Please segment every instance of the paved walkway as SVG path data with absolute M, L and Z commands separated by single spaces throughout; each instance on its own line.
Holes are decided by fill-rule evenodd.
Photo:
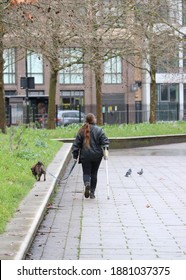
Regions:
M 35 239 L 27 255 L 27 259 L 48 259 L 65 260 L 102 259 L 106 260 L 123 259 L 129 260 L 152 259 L 185 260 L 186 256 L 186 143 L 140 148 L 121 150 L 110 150 L 109 159 L 110 200 L 107 199 L 105 164 L 103 160 L 99 171 L 97 191 L 95 200 L 83 198 L 83 189 L 81 165 L 77 165 L 67 182 L 61 181 L 53 202 L 40 226 Z M 125 173 L 129 168 L 133 169 L 130 177 L 125 177 Z M 143 167 L 144 172 L 141 176 L 136 173 Z M 72 163 L 70 162 L 68 169 Z

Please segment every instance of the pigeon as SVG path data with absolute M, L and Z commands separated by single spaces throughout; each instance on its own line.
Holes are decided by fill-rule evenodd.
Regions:
M 142 175 L 143 173 L 143 169 L 142 169 L 138 172 L 137 173 L 137 174 Z
M 130 176 L 132 172 L 132 170 L 130 169 L 126 172 L 125 177 L 126 177 Z

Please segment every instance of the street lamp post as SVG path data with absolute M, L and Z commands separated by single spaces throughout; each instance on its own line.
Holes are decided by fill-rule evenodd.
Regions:
M 26 52 L 25 59 L 25 70 L 26 84 L 25 82 L 26 86 L 25 90 L 26 96 L 26 124 L 29 124 L 29 102 L 28 87 L 28 65 L 27 58 L 27 54 Z
M 20 80 L 21 88 L 24 89 L 25 89 L 25 93 L 26 95 L 25 99 L 26 103 L 26 124 L 29 124 L 30 120 L 29 115 L 29 89 L 34 89 L 35 87 L 34 77 L 28 77 L 28 67 L 27 54 L 26 52 L 25 59 L 25 77 L 21 77 L 21 82 Z

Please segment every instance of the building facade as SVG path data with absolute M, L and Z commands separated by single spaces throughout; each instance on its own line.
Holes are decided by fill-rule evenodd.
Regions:
M 29 53 L 20 55 L 20 51 L 15 49 L 5 49 L 4 54 L 5 65 L 4 78 L 4 87 L 7 112 L 11 117 L 11 124 L 16 124 L 20 122 L 25 122 L 25 113 L 27 102 L 29 103 L 29 110 L 30 122 L 34 118 L 43 115 L 47 115 L 49 90 L 50 74 L 49 64 L 41 55 L 34 53 Z M 102 78 L 102 105 L 103 118 L 106 123 L 120 123 L 137 122 L 142 121 L 140 115 L 139 109 L 141 108 L 141 77 L 139 71 L 133 69 L 124 61 L 119 57 L 114 57 L 105 62 L 102 68 L 103 73 Z M 85 65 L 77 64 L 73 65 L 59 72 L 56 91 L 56 105 L 58 109 L 74 109 L 81 110 L 85 113 L 91 112 L 96 113 L 96 89 L 94 73 L 90 68 Z M 34 77 L 34 88 L 25 88 L 23 84 L 24 77 Z
M 169 64 L 170 69 L 163 68 L 157 69 L 156 78 L 156 89 L 157 115 L 156 113 L 157 120 L 163 121 L 186 120 L 186 59 L 185 44 L 184 40 L 180 40 L 180 44 L 177 49 L 175 56 L 177 59 L 173 61 Z M 175 29 L 180 30 L 180 38 L 183 38 L 183 34 L 186 34 L 186 0 L 171 0 L 169 1 L 165 1 L 165 8 L 163 16 L 168 21 L 170 21 L 170 25 L 174 26 L 175 24 Z M 146 111 L 146 114 L 143 118 L 144 121 L 149 119 L 150 109 L 150 85 L 151 81 L 150 76 L 147 72 L 142 72 L 142 101 L 143 107 Z M 171 73 L 171 66 L 173 71 Z M 168 60 L 167 63 L 170 63 Z M 163 57 L 159 59 L 163 59 Z

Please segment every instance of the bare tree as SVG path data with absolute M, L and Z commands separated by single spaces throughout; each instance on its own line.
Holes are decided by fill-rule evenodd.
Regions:
M 4 48 L 4 37 L 6 33 L 6 28 L 8 21 L 5 15 L 6 15 L 7 11 L 11 9 L 12 6 L 18 5 L 22 3 L 29 4 L 33 2 L 35 2 L 35 0 L 1 0 L 0 3 L 0 128 L 3 133 L 6 133 L 6 116 L 5 107 L 4 88 L 3 78 L 4 64 L 3 54 Z M 15 26 L 12 26 L 12 28 L 15 28 Z
M 50 77 L 49 102 L 48 119 L 48 128 L 52 129 L 55 128 L 55 110 L 56 88 L 57 78 L 59 71 L 75 63 L 83 63 L 90 66 L 93 70 L 95 74 L 96 84 L 97 118 L 98 124 L 102 124 L 102 90 L 103 62 L 116 55 L 116 38 L 121 33 L 115 30 L 119 26 L 118 22 L 122 22 L 123 17 L 126 12 L 118 16 L 117 11 L 117 6 L 120 1 L 115 0 L 110 3 L 99 0 L 78 1 L 74 0 L 70 2 L 66 0 L 47 1 L 39 0 L 32 5 L 21 5 L 21 7 L 12 7 L 12 13 L 7 14 L 12 20 L 12 24 L 20 27 L 9 32 L 11 39 L 11 44 L 18 45 L 35 52 L 41 53 L 46 58 L 49 63 L 51 76 Z M 74 51 L 73 60 L 68 60 L 69 53 L 62 51 L 68 47 L 80 47 L 83 51 L 80 57 L 78 52 Z M 126 37 L 128 38 L 127 32 L 125 32 Z
M 113 57 L 115 57 L 120 53 L 121 45 L 125 52 L 130 52 L 130 41 L 131 37 L 130 30 L 126 28 L 127 17 L 126 17 L 131 9 L 130 4 L 129 6 L 130 1 L 125 1 L 115 0 L 111 1 L 89 0 L 82 0 L 80 6 L 74 12 L 74 18 L 78 18 L 78 20 L 73 22 L 76 29 L 79 44 L 85 51 L 84 63 L 90 67 L 93 71 L 95 75 L 96 91 L 96 110 L 97 122 L 99 125 L 103 125 L 102 112 L 102 91 L 103 69 L 103 63 Z M 122 5 L 123 9 L 120 9 Z
M 174 27 L 175 20 L 169 16 L 175 7 L 172 6 L 171 1 L 155 0 L 144 0 L 140 1 L 136 0 L 115 0 L 111 1 L 101 0 L 75 0 L 71 1 L 63 0 L 50 1 L 38 0 L 32 5 L 22 5 L 18 7 L 12 7 L 12 11 L 8 14 L 9 20 L 12 19 L 11 25 L 7 26 L 7 30 L 11 37 L 11 44 L 13 44 L 13 39 L 15 39 L 14 45 L 21 46 L 32 51 L 40 53 L 49 61 L 51 75 L 50 79 L 49 100 L 48 128 L 51 129 L 55 128 L 55 105 L 57 76 L 59 71 L 75 63 L 83 63 L 92 68 L 95 74 L 96 88 L 97 118 L 98 124 L 102 124 L 102 88 L 103 62 L 115 56 L 120 55 L 135 67 L 140 67 L 135 63 L 137 55 L 143 62 L 141 69 L 149 72 L 151 79 L 151 105 L 150 122 L 156 122 L 156 77 L 157 67 L 163 65 L 167 67 L 167 60 L 176 59 L 175 53 L 175 47 L 179 40 Z M 69 55 L 68 51 L 63 51 L 69 47 L 82 48 L 84 56 L 79 56 L 75 50 L 73 61 L 69 61 Z M 167 59 L 160 60 L 163 56 Z M 13 29 L 15 25 L 20 27 Z
M 8 2 L 10 1 L 2 1 L 4 0 L 0 1 L 0 131 L 1 129 L 2 133 L 6 133 L 6 123 L 5 104 L 4 92 L 3 75 L 3 67 L 4 63 L 3 56 L 3 43 L 4 31 L 4 27 L 3 20 L 4 20 L 3 16 L 4 10 L 8 8 L 9 3 Z
M 39 0 L 33 5 L 23 5 L 17 9 L 17 17 L 15 17 L 15 6 L 12 11 L 14 18 L 10 12 L 9 16 L 17 23 L 11 23 L 21 26 L 15 30 L 11 31 L 11 45 L 15 37 L 15 43 L 32 51 L 40 53 L 49 61 L 51 74 L 50 82 L 49 97 L 48 128 L 54 129 L 55 125 L 55 104 L 57 76 L 60 70 L 64 69 L 74 63 L 83 63 L 91 67 L 95 74 L 96 86 L 97 120 L 98 124 L 102 124 L 102 89 L 103 63 L 110 58 L 117 55 L 119 44 L 129 49 L 130 34 L 126 29 L 120 41 L 123 26 L 121 26 L 129 9 L 126 5 L 131 1 L 125 1 L 115 0 L 110 2 L 98 0 L 64 1 L 45 1 Z M 80 57 L 78 52 L 74 51 L 74 60 L 68 61 L 68 52 L 61 51 L 70 46 L 75 48 L 78 47 L 84 51 Z M 125 6 L 122 12 L 118 14 L 118 4 Z
M 9 12 L 8 17 L 12 19 L 11 24 L 20 27 L 13 31 L 11 27 L 9 31 L 9 36 L 11 36 L 11 43 L 15 46 L 22 47 L 33 52 L 41 54 L 47 61 L 49 66 L 50 72 L 49 101 L 47 129 L 54 129 L 55 127 L 56 108 L 55 104 L 56 100 L 56 85 L 59 71 L 76 63 L 82 63 L 82 55 L 75 49 L 79 46 L 73 39 L 76 35 L 73 25 L 72 18 L 72 12 L 76 7 L 75 2 L 69 3 L 68 1 L 62 0 L 50 1 L 38 0 L 32 5 L 23 5 L 20 7 L 16 6 L 12 7 L 12 11 Z M 70 46 L 72 49 L 72 53 L 68 52 Z
M 130 30 L 133 35 L 133 39 L 131 43 L 131 47 L 132 51 L 135 55 L 140 57 L 143 63 L 141 66 L 135 64 L 135 60 L 128 60 L 135 67 L 140 67 L 142 71 L 147 71 L 150 76 L 150 116 L 149 120 L 151 124 L 156 122 L 156 76 L 157 72 L 160 68 L 164 68 L 168 72 L 173 72 L 178 71 L 178 55 L 180 44 L 180 36 L 177 31 L 178 31 L 177 19 L 175 15 L 178 15 L 178 7 L 173 1 L 167 0 L 141 0 L 143 1 L 133 0 L 133 20 L 130 26 Z

